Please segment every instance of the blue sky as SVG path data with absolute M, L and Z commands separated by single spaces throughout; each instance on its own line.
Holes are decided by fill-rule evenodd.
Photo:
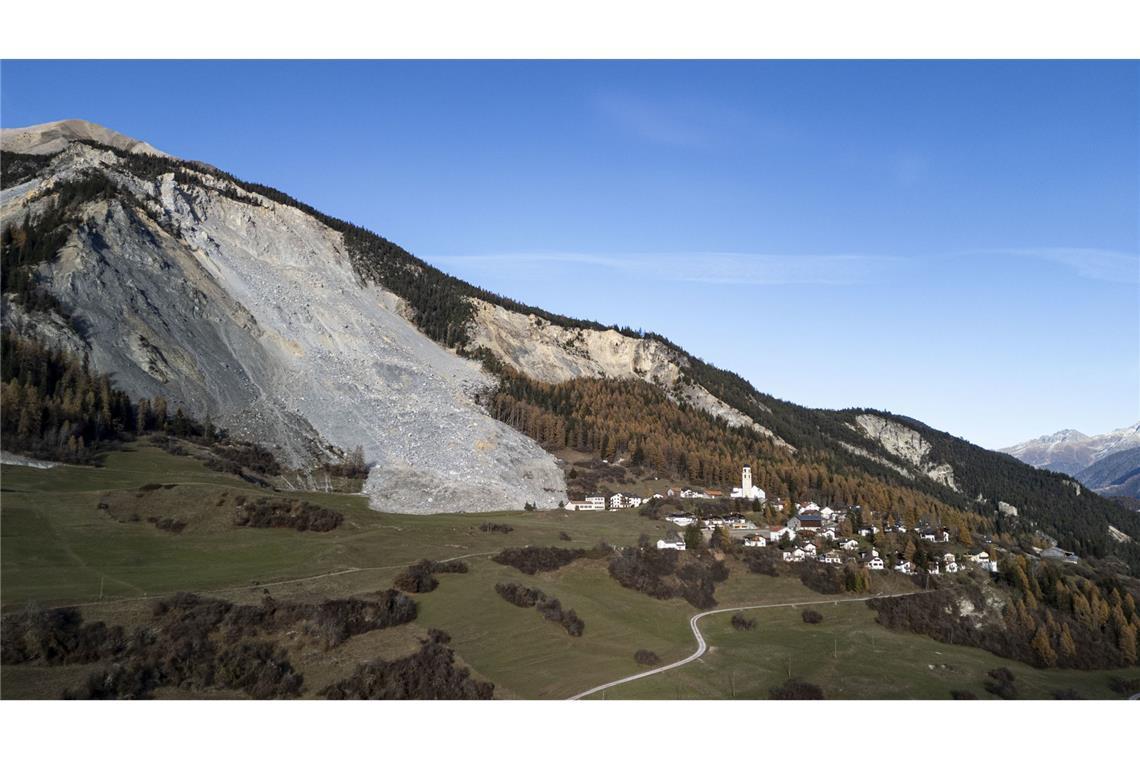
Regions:
M 708 361 L 739 372 L 765 392 L 815 407 L 873 406 L 909 415 L 993 448 L 1070 426 L 1093 434 L 1140 420 L 1140 65 L 1108 62 L 4 62 L 0 68 L 0 121 L 5 127 L 81 117 L 287 192 L 329 213 L 363 224 L 459 277 L 549 310 L 661 332 Z

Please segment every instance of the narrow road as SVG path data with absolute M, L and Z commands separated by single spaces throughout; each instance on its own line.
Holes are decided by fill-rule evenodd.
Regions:
M 699 621 L 709 615 L 758 609 L 804 606 L 858 602 L 864 602 L 871 599 L 909 596 L 927 593 L 927 591 L 912 592 L 841 599 L 804 601 L 750 605 L 711 610 L 695 614 L 689 620 L 691 630 L 697 643 L 697 648 L 694 653 L 678 661 L 594 687 L 569 698 L 572 702 L 616 686 L 648 677 L 689 664 L 704 655 L 709 647 L 699 629 Z

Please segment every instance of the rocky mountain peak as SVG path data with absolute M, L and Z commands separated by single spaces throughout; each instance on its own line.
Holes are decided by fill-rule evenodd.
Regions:
M 89 140 L 132 153 L 159 156 L 169 155 L 147 143 L 120 133 L 95 123 L 78 119 L 69 119 L 24 127 L 0 129 L 0 145 L 6 151 L 39 155 L 51 155 L 61 152 L 74 141 Z

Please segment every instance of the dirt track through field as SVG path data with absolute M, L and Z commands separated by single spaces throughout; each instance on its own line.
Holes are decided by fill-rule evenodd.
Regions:
M 406 567 L 415 562 L 406 562 L 393 565 L 356 568 L 347 568 L 315 575 L 262 583 L 254 583 L 238 586 L 199 590 L 195 593 L 221 593 L 273 587 L 319 580 L 327 578 L 363 572 L 397 569 Z M 170 595 L 166 592 L 159 594 L 145 594 L 141 596 L 119 598 L 57 606 L 49 609 L 80 608 L 126 603 L 145 600 Z M 497 552 L 487 552 L 471 553 L 432 561 L 443 562 L 493 555 Z
M 689 620 L 691 630 L 697 643 L 697 649 L 693 654 L 675 662 L 600 685 L 587 690 L 568 698 L 570 700 L 577 700 L 619 685 L 642 679 L 689 664 L 704 655 L 707 650 L 707 644 L 699 629 L 699 621 L 710 615 L 749 610 L 818 605 L 825 603 L 815 600 L 807 601 L 761 604 L 741 606 L 711 610 L 695 614 Z M 929 593 L 928 590 L 902 593 L 829 600 L 833 604 L 843 603 L 864 602 L 873 599 L 900 597 Z

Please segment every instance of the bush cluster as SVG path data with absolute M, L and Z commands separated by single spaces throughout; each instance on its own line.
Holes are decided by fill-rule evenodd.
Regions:
M 1016 699 L 1017 695 L 1017 689 L 1014 684 L 1015 678 L 1014 674 L 1007 668 L 1003 667 L 988 671 L 988 675 L 992 680 L 985 683 L 985 690 L 1004 699 Z
M 241 527 L 264 528 L 291 528 L 298 531 L 328 532 L 337 528 L 343 521 L 343 514 L 299 499 L 290 499 L 261 497 L 250 503 L 239 503 L 235 509 L 234 524 Z
M 424 559 L 409 566 L 396 577 L 393 582 L 394 587 L 402 591 L 410 593 L 427 593 L 437 588 L 438 582 L 434 575 L 438 573 L 466 573 L 468 569 L 467 565 L 461 561 L 456 560 L 441 562 Z
M 502 550 L 492 558 L 494 562 L 514 568 L 528 575 L 555 570 L 587 555 L 586 550 L 555 547 L 510 547 Z
M 628 547 L 613 557 L 609 564 L 609 574 L 621 585 L 659 599 L 681 597 L 698 609 L 707 609 L 715 606 L 715 584 L 728 578 L 728 570 L 724 562 L 713 559 L 707 555 L 680 557 L 684 553 L 657 549 L 651 546 Z
M 147 521 L 154 525 L 159 529 L 168 532 L 179 534 L 187 527 L 187 523 L 178 519 L 166 517 L 148 517 Z
M 756 621 L 754 619 L 746 617 L 743 613 L 738 612 L 732 616 L 731 621 L 733 628 L 739 631 L 748 631 L 754 629 L 756 625 Z
M 584 631 L 584 623 L 573 609 L 564 610 L 559 600 L 548 596 L 540 590 L 529 588 L 512 583 L 498 583 L 495 588 L 496 592 L 505 600 L 519 607 L 534 607 L 548 620 L 559 624 L 572 636 L 581 636 Z
M 514 530 L 511 525 L 498 523 L 484 522 L 479 526 L 479 530 L 483 532 L 508 534 Z
M 418 651 L 406 657 L 392 661 L 377 659 L 359 666 L 351 676 L 324 689 L 321 694 L 330 699 L 490 699 L 494 696 L 494 684 L 473 679 L 468 669 L 455 666 L 454 653 L 446 644 L 451 640 L 446 633 L 432 629 Z
M 84 623 L 81 613 L 75 607 L 41 611 L 26 611 L 5 615 L 0 630 L 0 663 L 10 665 L 39 660 L 49 665 L 63 665 L 95 662 L 121 653 L 127 647 L 127 637 L 121 626 L 109 627 L 102 622 Z
M 278 603 L 267 595 L 260 605 L 243 605 L 182 593 L 154 603 L 152 623 L 128 634 L 121 626 L 109 627 L 100 622 L 86 623 L 75 608 L 15 613 L 3 617 L 0 653 L 4 665 L 40 661 L 47 665 L 107 663 L 103 669 L 92 674 L 80 688 L 66 691 L 65 698 L 148 698 L 156 688 L 167 686 L 195 692 L 217 688 L 241 690 L 253 698 L 297 697 L 301 694 L 303 678 L 295 672 L 284 649 L 258 637 L 297 629 L 332 648 L 363 632 L 410 622 L 416 617 L 415 602 L 397 591 L 387 590 L 370 599 L 331 599 L 318 604 Z
M 825 698 L 822 689 L 816 685 L 795 678 L 787 680 L 782 686 L 771 688 L 769 692 L 771 699 L 784 700 L 821 700 Z
M 773 550 L 765 549 L 751 549 L 746 552 L 743 559 L 750 572 L 769 576 L 776 577 L 780 574 L 780 563 Z
M 274 454 L 269 450 L 255 443 L 227 439 L 223 441 L 214 442 L 210 447 L 210 451 L 221 460 L 239 468 L 244 468 L 260 474 L 273 476 L 281 474 L 281 467 Z
M 647 666 L 657 666 L 660 662 L 660 658 L 656 653 L 650 650 L 640 649 L 635 652 L 634 657 L 635 661 L 639 664 Z

